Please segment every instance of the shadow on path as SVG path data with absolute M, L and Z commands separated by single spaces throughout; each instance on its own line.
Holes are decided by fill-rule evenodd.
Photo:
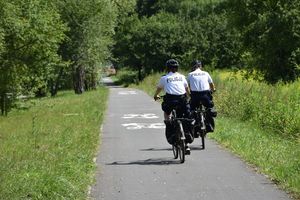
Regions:
M 142 149 L 139 151 L 172 151 L 172 148 L 148 148 L 146 149 Z M 192 151 L 194 150 L 198 150 L 196 151 L 200 150 L 204 150 L 201 145 L 195 146 L 189 145 L 189 146 Z
M 149 148 L 147 149 L 142 149 L 139 151 L 172 151 L 172 148 Z
M 179 160 L 172 159 L 172 160 L 168 158 L 160 158 L 156 159 L 152 159 L 140 160 L 129 162 L 120 161 L 116 161 L 111 163 L 107 163 L 106 165 L 164 165 L 177 164 L 181 164 Z

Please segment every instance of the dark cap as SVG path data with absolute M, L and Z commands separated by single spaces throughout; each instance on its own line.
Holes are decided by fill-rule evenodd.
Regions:
M 166 67 L 171 68 L 178 68 L 179 66 L 178 60 L 177 62 L 175 59 L 169 59 L 168 61 L 167 59 L 166 66 Z
M 198 60 L 194 60 L 192 63 L 192 67 L 197 67 L 202 66 L 202 62 Z

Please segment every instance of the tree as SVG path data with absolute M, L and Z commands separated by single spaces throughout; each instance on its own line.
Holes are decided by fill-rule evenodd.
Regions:
M 281 0 L 262 1 L 256 0 L 245 0 L 241 1 L 233 0 L 229 0 L 233 12 L 232 19 L 241 32 L 242 32 L 245 51 L 253 61 L 255 69 L 263 73 L 266 80 L 271 83 L 274 83 L 281 80 L 286 81 L 294 81 L 300 74 L 300 47 L 300 1 L 296 0 L 285 1 Z
M 54 5 L 50 3 L 38 0 L 16 0 L 12 2 L 4 0 L 0 1 L 0 106 L 2 114 L 6 114 L 10 108 L 12 102 L 20 93 L 27 94 L 34 93 L 47 85 L 47 79 L 52 68 L 62 62 L 57 54 L 58 45 L 64 38 L 65 25 L 60 20 L 59 15 Z
M 96 0 L 82 1 L 72 0 L 70 1 L 56 1 L 61 10 L 60 12 L 66 24 L 68 25 L 69 29 L 66 33 L 68 39 L 61 46 L 60 53 L 65 61 L 70 61 L 70 70 L 73 76 L 73 86 L 76 94 L 81 94 L 86 89 L 95 88 L 97 74 L 95 73 L 99 70 L 95 69 L 110 56 L 110 47 L 113 43 L 112 37 L 114 33 L 114 29 L 116 21 L 116 9 L 112 1 L 108 0 Z M 92 84 L 88 82 L 92 80 Z M 86 78 L 91 77 L 93 78 Z
M 129 18 L 125 26 L 121 29 L 122 37 L 120 37 L 115 46 L 114 54 L 125 65 L 131 66 L 139 71 L 139 79 L 142 79 L 142 72 L 149 73 L 151 70 L 162 71 L 165 61 L 171 57 L 178 57 L 182 52 L 180 46 L 177 45 L 179 42 L 180 27 L 176 16 L 165 13 L 161 13 L 154 16 L 140 20 L 138 19 L 137 15 L 134 15 Z
M 142 71 L 147 74 L 152 70 L 161 71 L 166 60 L 170 58 L 177 58 L 184 67 L 189 67 L 192 60 L 197 59 L 203 60 L 205 64 L 220 68 L 237 65 L 239 61 L 239 51 L 240 47 L 239 36 L 236 30 L 231 28 L 229 25 L 226 11 L 227 7 L 222 3 L 213 3 L 201 1 L 184 0 L 176 1 L 165 0 L 147 1 L 139 0 L 137 4 L 137 14 L 129 16 L 123 25 L 119 27 L 113 52 L 115 57 L 119 58 L 119 62 L 123 65 L 131 66 L 138 70 L 140 75 Z

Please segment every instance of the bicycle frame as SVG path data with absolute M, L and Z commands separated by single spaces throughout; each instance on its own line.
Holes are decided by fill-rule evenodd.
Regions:
M 186 119 L 184 118 L 177 118 L 176 109 L 173 109 L 171 118 L 171 120 L 173 116 L 173 119 L 177 124 L 179 128 L 179 130 L 176 130 L 176 134 L 178 137 L 178 139 L 186 141 L 185 140 L 185 136 L 183 127 L 182 122 L 182 121 Z
M 204 132 L 205 130 L 206 132 L 205 119 L 205 112 L 206 112 L 205 108 L 201 103 L 199 107 L 198 106 L 195 112 L 195 118 L 196 122 L 195 126 L 201 127 L 200 128 L 200 130 Z
M 177 159 L 179 154 L 180 161 L 182 164 L 185 160 L 186 149 L 186 145 L 185 140 L 186 140 L 184 131 L 182 123 L 182 121 L 186 119 L 184 118 L 179 118 L 177 117 L 176 108 L 174 108 L 171 113 L 171 120 L 175 125 L 175 133 L 176 141 L 174 145 L 171 146 L 173 146 L 173 150 L 174 158 Z
M 202 149 L 205 149 L 205 137 L 207 132 L 205 123 L 206 111 L 205 107 L 200 103 L 200 104 L 196 109 L 194 112 L 195 118 L 196 124 L 195 122 L 194 128 L 194 132 L 198 128 L 200 136 L 201 136 L 202 144 Z M 195 132 L 193 133 L 195 134 Z

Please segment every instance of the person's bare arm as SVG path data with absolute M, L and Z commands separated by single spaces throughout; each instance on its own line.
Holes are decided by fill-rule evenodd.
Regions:
M 189 98 L 190 96 L 190 91 L 189 87 L 184 88 L 186 89 L 186 93 Z
M 209 83 L 211 91 L 215 92 L 216 90 L 214 83 Z
M 156 91 L 154 95 L 154 100 L 157 101 L 155 100 L 159 99 L 159 94 L 162 90 L 164 88 L 157 87 Z

